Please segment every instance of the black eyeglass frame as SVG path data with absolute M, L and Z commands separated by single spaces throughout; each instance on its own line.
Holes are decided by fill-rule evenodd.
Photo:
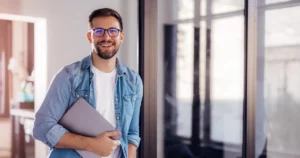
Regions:
M 105 32 L 107 32 L 110 37 L 115 37 L 119 36 L 120 32 L 122 32 L 122 30 L 117 28 L 110 28 L 106 29 L 102 28 L 94 28 L 90 30 L 93 34 L 94 35 L 97 37 L 101 37 L 104 36 Z M 99 35 L 97 35 L 93 32 L 95 32 L 95 30 L 100 30 L 98 29 L 104 30 L 103 34 Z M 111 34 L 109 30 L 117 30 L 118 31 L 117 35 L 113 36 Z

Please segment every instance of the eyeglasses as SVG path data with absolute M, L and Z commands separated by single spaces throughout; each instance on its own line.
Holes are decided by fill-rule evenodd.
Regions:
M 104 29 L 102 28 L 94 28 L 93 30 L 92 28 L 93 34 L 97 37 L 102 37 L 105 33 L 107 31 L 110 37 L 116 37 L 120 34 L 118 33 L 122 30 L 115 28 Z

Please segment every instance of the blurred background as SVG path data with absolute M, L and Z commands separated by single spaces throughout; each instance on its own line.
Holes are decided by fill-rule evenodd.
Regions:
M 112 0 L 108 1 L 90 0 L 86 2 L 77 0 L 49 1 L 27 0 L 0 0 L 0 158 L 46 158 L 49 150 L 45 145 L 32 138 L 34 114 L 39 107 L 47 91 L 49 83 L 56 72 L 63 66 L 79 60 L 90 53 L 91 49 L 85 37 L 88 30 L 88 16 L 95 9 L 107 7 L 117 10 L 123 17 L 125 40 L 118 54 L 119 58 L 123 64 L 140 73 L 144 82 L 144 98 L 140 122 L 142 142 L 137 156 L 143 158 L 182 158 L 186 157 L 215 158 L 299 158 L 300 138 L 297 134 L 300 130 L 299 122 L 300 104 L 300 53 L 300 0 L 125 0 Z

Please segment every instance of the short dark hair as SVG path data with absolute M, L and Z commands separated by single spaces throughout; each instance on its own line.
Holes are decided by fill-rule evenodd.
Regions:
M 108 8 L 103 8 L 95 10 L 90 14 L 89 19 L 89 24 L 91 29 L 92 27 L 92 20 L 97 17 L 106 17 L 111 16 L 115 17 L 118 21 L 119 22 L 121 31 L 123 30 L 123 24 L 122 19 L 119 13 L 116 11 L 112 9 Z

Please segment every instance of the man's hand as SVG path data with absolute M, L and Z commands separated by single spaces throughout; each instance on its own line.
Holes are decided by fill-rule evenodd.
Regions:
M 117 137 L 121 135 L 121 133 L 117 131 L 114 131 L 110 132 L 105 132 L 99 135 L 94 138 L 90 139 L 90 140 L 88 144 L 88 151 L 92 152 L 100 156 L 104 156 L 104 157 L 108 156 L 120 145 L 120 141 L 118 140 L 113 140 L 112 137 Z

